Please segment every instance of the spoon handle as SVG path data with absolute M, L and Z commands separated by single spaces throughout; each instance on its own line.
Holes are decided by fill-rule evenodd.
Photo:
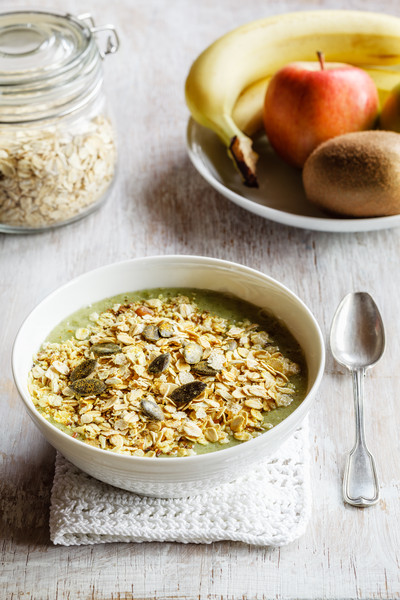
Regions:
M 379 487 L 375 464 L 373 456 L 367 449 L 365 441 L 364 416 L 364 383 L 365 369 L 356 369 L 352 371 L 356 426 L 356 439 L 355 444 L 348 457 L 343 482 L 343 495 L 346 502 L 354 506 L 361 507 L 366 507 L 375 504 L 379 499 Z

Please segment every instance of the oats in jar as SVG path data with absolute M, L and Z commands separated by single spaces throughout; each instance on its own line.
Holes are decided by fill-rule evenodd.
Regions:
M 116 157 L 114 134 L 110 121 L 101 115 L 84 124 L 84 130 L 67 132 L 61 127 L 57 126 L 37 128 L 21 128 L 17 131 L 12 131 L 8 128 L 0 127 L 0 223 L 12 226 L 37 228 L 57 224 L 71 219 L 94 204 L 104 195 L 114 176 Z

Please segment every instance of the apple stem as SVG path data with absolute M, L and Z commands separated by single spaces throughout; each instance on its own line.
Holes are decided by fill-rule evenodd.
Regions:
M 325 66 L 324 53 L 320 51 L 317 51 L 317 54 L 321 69 L 322 70 L 324 70 Z

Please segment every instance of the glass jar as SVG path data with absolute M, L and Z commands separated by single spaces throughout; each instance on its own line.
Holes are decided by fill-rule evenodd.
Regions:
M 96 27 L 90 15 L 73 16 L 36 11 L 19 11 L 0 14 L 0 231 L 14 233 L 36 232 L 75 221 L 97 208 L 107 197 L 114 179 L 116 164 L 116 141 L 110 113 L 103 90 L 102 58 L 117 51 L 120 42 L 113 26 Z M 105 45 L 104 49 L 100 49 L 100 38 Z

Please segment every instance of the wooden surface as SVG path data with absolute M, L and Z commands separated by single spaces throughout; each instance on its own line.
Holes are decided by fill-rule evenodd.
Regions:
M 238 25 L 269 14 L 305 8 L 339 7 L 378 10 L 400 15 L 400 7 L 396 0 L 307 1 L 223 0 L 118 0 L 113 3 L 106 0 L 42 0 L 40 7 L 79 14 L 90 11 L 99 25 L 111 22 L 117 27 L 123 42 L 119 53 L 105 62 L 108 96 L 114 107 L 119 133 L 120 167 L 115 194 L 101 210 L 74 225 L 38 235 L 0 236 L 1 391 L 0 482 L 1 544 L 0 599 L 189 599 L 367 599 L 400 597 L 400 452 L 399 289 L 400 229 L 354 234 L 317 233 L 278 225 L 244 211 L 213 191 L 192 168 L 185 150 L 185 132 L 188 115 L 183 96 L 183 83 L 192 59 L 215 38 Z M 328 356 L 326 374 L 311 415 L 313 513 L 305 536 L 282 549 L 257 548 L 237 543 L 217 543 L 210 545 L 184 545 L 169 543 L 99 545 L 92 547 L 55 547 L 50 543 L 48 525 L 50 490 L 53 476 L 54 454 L 24 412 L 13 383 L 10 367 L 10 352 L 15 334 L 23 318 L 47 293 L 74 276 L 101 265 L 128 258 L 169 253 L 198 254 L 232 260 L 263 271 L 287 285 L 311 307 L 326 337 L 336 305 L 347 292 L 360 289 L 372 293 L 381 309 L 387 332 L 387 348 L 383 360 L 369 373 L 366 382 L 367 440 L 376 457 L 382 496 L 377 506 L 362 510 L 343 505 L 341 485 L 345 457 L 353 442 L 353 413 L 350 377 Z M 1 8 L 38 7 L 37 1 L 1 2 Z

